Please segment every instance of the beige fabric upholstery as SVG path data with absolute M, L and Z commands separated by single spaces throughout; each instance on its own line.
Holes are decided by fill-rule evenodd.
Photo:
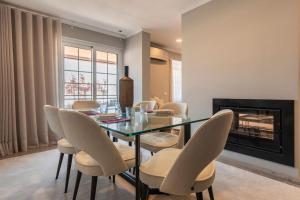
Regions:
M 88 110 L 92 109 L 97 108 L 101 105 L 96 101 L 92 100 L 78 100 L 80 101 L 75 101 L 72 106 L 73 109 L 78 110 Z
M 59 115 L 64 132 L 67 139 L 78 149 L 80 149 L 87 154 L 96 161 L 99 165 L 101 169 L 101 174 L 98 170 L 99 174 L 94 174 L 95 176 L 100 175 L 109 176 L 118 174 L 132 167 L 132 166 L 125 161 L 132 157 L 127 153 L 132 151 L 122 148 L 119 146 L 115 146 L 104 131 L 94 120 L 82 113 L 70 110 L 60 110 Z M 84 173 L 90 173 L 90 171 L 81 171 Z
M 150 100 L 156 101 L 157 104 L 156 105 L 157 108 L 155 109 L 160 109 L 160 107 L 164 104 L 164 100 L 156 96 L 152 97 L 151 96 Z
M 74 154 L 75 152 L 75 150 L 73 146 L 64 138 L 64 134 L 63 130 L 61 126 L 61 123 L 59 119 L 58 112 L 59 109 L 53 106 L 47 105 L 44 106 L 44 111 L 50 128 L 59 138 L 63 138 L 59 140 L 58 139 L 57 146 L 58 150 L 62 153 L 69 154 Z
M 149 187 L 154 188 L 159 188 L 162 183 L 164 179 L 168 174 L 170 170 L 174 164 L 179 155 L 181 154 L 182 150 L 173 148 L 169 148 L 161 151 L 156 154 L 149 160 L 143 163 L 140 168 L 140 174 L 141 180 L 142 182 L 147 184 Z M 195 182 L 195 190 L 199 188 L 199 186 L 205 182 L 209 182 L 210 184 L 211 180 L 210 179 L 214 177 L 215 170 L 215 166 L 214 162 L 212 162 L 201 171 L 198 175 Z
M 226 110 L 215 114 L 214 116 L 202 125 L 192 137 L 186 145 L 183 150 L 177 149 L 166 149 L 159 152 L 147 161 L 141 164 L 140 171 L 141 169 L 141 178 L 142 182 L 152 187 L 160 188 L 160 191 L 175 195 L 187 195 L 194 192 L 200 192 L 209 187 L 213 182 L 215 174 L 215 167 L 213 162 L 224 148 L 232 122 L 233 116 L 233 112 L 230 110 Z
M 152 133 L 143 135 L 141 138 L 141 147 L 155 153 L 163 149 L 172 147 L 176 147 L 180 136 L 166 132 L 155 132 L 157 133 Z
M 169 109 L 174 110 L 174 114 L 185 115 L 183 114 L 187 115 L 188 113 L 188 107 L 187 103 L 182 103 L 168 102 L 170 103 L 166 103 L 161 106 L 160 109 Z
M 94 176 L 99 176 L 104 175 L 99 163 L 88 154 L 83 151 L 80 151 L 80 152 L 76 154 L 75 158 L 77 169 L 83 173 L 87 175 Z M 134 149 L 122 144 L 114 143 L 114 144 L 120 153 L 122 158 L 126 163 L 129 168 L 130 168 L 134 167 L 135 163 L 135 154 Z
M 140 106 L 142 105 L 143 107 L 147 107 L 147 109 L 152 110 L 156 109 L 156 101 L 152 100 L 153 101 L 143 101 L 139 103 L 138 103 L 133 107 L 138 110 L 139 110 Z
M 113 132 L 111 132 L 112 136 L 119 139 L 129 142 L 133 142 L 134 141 L 134 137 L 127 137 L 119 133 Z
M 167 132 L 158 132 L 146 134 L 141 136 L 141 147 L 148 150 L 152 152 L 157 152 L 165 148 L 174 147 L 181 148 L 183 147 L 184 135 L 184 131 L 183 127 L 178 127 L 179 131 L 179 135 L 172 134 Z M 174 114 L 179 115 L 187 115 L 188 111 L 188 107 L 186 103 L 167 103 L 162 106 L 161 105 L 161 109 L 170 109 L 174 111 Z
M 67 140 L 63 138 L 64 139 L 60 139 L 57 143 L 57 147 L 60 152 L 66 154 L 73 154 L 75 153 L 75 149 L 74 148 Z

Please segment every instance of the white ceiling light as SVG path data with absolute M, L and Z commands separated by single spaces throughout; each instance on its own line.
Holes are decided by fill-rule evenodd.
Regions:
M 178 43 L 181 43 L 182 41 L 182 39 L 178 38 L 180 39 L 176 39 L 177 44 Z

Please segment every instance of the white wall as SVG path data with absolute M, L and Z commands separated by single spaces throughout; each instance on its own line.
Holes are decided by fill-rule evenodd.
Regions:
M 298 100 L 299 80 L 299 9 L 298 0 L 286 0 L 215 0 L 182 15 L 182 26 L 183 42 L 182 46 L 183 64 L 183 98 L 189 105 L 190 114 L 202 117 L 210 116 L 212 112 L 212 98 L 287 99 Z M 297 121 L 296 142 L 296 162 L 299 167 L 299 143 L 298 123 Z M 278 171 L 285 173 L 294 174 L 295 169 L 285 167 L 283 171 L 277 167 Z M 257 159 L 262 166 L 267 168 L 271 164 Z M 240 154 L 231 157 L 237 159 L 246 158 Z
M 97 32 L 85 29 L 70 25 L 66 24 L 63 24 L 62 27 L 62 35 L 66 37 L 74 38 L 86 41 L 102 44 L 109 46 L 114 47 L 121 49 L 125 48 L 124 47 L 125 42 L 124 39 L 112 36 Z
M 150 58 L 150 35 L 145 32 L 140 32 L 126 39 L 125 43 L 124 56 L 124 65 L 129 65 L 129 75 L 134 81 L 134 102 L 136 103 L 141 101 L 144 99 L 148 99 L 149 87 L 149 80 Z

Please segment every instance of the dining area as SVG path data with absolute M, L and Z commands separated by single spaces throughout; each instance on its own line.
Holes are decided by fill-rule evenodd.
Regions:
M 95 101 L 75 101 L 71 109 L 62 109 L 48 105 L 44 106 L 45 115 L 50 129 L 60 138 L 57 143 L 57 148 L 60 153 L 55 179 L 57 180 L 60 173 L 66 172 L 64 188 L 64 193 L 72 193 L 72 199 L 75 200 L 80 192 L 80 183 L 82 175 L 90 177 L 90 200 L 97 199 L 96 194 L 98 177 L 103 177 L 111 181 L 111 184 L 117 184 L 116 175 L 135 187 L 135 200 L 147 200 L 152 194 L 157 199 L 167 197 L 171 199 L 181 197 L 187 197 L 192 194 L 196 196 L 197 200 L 203 200 L 203 192 L 208 192 L 210 200 L 214 200 L 213 185 L 216 170 L 214 161 L 224 148 L 233 118 L 232 110 L 223 110 L 210 117 L 205 118 L 189 117 L 188 112 L 188 105 L 184 103 L 178 103 L 174 102 L 166 103 L 158 107 L 155 101 L 146 101 L 140 102 L 131 107 L 126 107 L 124 114 L 118 103 L 113 110 L 106 105 L 101 105 Z M 71 166 L 74 159 L 77 174 L 75 183 L 69 183 Z M 61 169 L 64 154 L 68 155 L 67 169 Z M 200 124 L 199 128 L 192 134 L 191 124 Z M 147 154 L 147 159 L 143 158 Z

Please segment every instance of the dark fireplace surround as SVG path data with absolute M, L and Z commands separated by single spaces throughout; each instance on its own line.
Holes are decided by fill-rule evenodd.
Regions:
M 234 113 L 234 118 L 225 149 L 248 155 L 267 160 L 290 166 L 294 166 L 294 100 L 274 100 L 252 99 L 223 99 L 217 98 L 213 100 L 213 114 L 223 109 L 231 109 Z

